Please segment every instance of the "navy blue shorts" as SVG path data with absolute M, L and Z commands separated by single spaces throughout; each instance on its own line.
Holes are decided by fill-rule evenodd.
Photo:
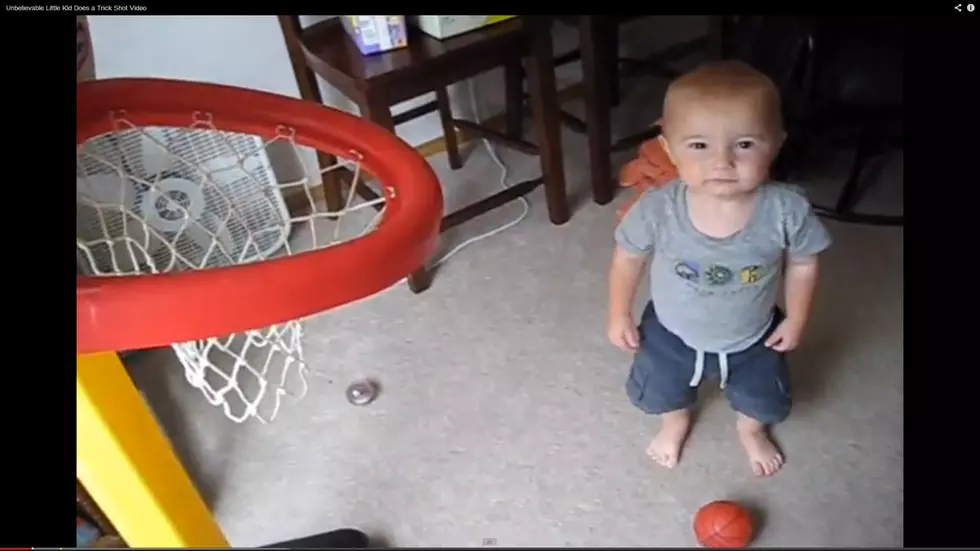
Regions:
M 648 303 L 644 310 L 639 329 L 641 344 L 635 356 L 626 385 L 626 392 L 633 405 L 648 414 L 661 414 L 693 406 L 697 398 L 697 387 L 690 386 L 695 370 L 696 352 L 659 322 L 652 304 Z M 777 308 L 771 325 L 762 338 L 746 350 L 728 355 L 728 376 L 724 394 L 736 411 L 766 424 L 776 424 L 786 419 L 792 407 L 791 390 L 785 354 L 773 350 L 764 346 L 765 340 L 785 317 L 782 311 Z M 705 353 L 701 382 L 720 379 L 719 359 L 717 354 Z

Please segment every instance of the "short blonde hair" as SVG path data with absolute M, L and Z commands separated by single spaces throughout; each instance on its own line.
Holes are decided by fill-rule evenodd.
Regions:
M 783 132 L 783 121 L 780 91 L 769 77 L 742 61 L 717 61 L 704 64 L 674 80 L 669 86 L 665 96 L 663 108 L 663 120 L 665 132 L 669 126 L 671 118 L 676 117 L 679 110 L 705 101 L 732 100 L 744 99 L 755 104 L 767 127 L 778 134 Z

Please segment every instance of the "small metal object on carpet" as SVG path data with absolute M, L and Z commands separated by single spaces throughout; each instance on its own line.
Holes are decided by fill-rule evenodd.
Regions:
M 347 398 L 350 403 L 354 405 L 361 406 L 369 404 L 375 400 L 378 394 L 378 385 L 374 382 L 366 379 L 362 379 L 354 382 L 349 385 L 346 392 Z

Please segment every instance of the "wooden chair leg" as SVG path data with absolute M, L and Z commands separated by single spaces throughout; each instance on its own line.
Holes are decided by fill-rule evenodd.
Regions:
M 615 79 L 611 74 L 609 63 L 604 63 L 608 43 L 604 32 L 611 26 L 602 16 L 581 16 L 580 24 L 583 76 L 585 90 L 586 126 L 589 144 L 590 167 L 594 201 L 601 205 L 607 204 L 613 199 L 615 191 L 611 165 L 611 150 L 610 103 L 608 82 Z
M 385 128 L 394 133 L 396 125 L 389 106 L 383 98 L 373 97 L 365 97 L 358 102 L 362 117 L 371 121 Z M 409 287 L 412 292 L 418 294 L 428 289 L 432 283 L 432 274 L 424 265 L 407 278 Z M 448 105 L 448 96 L 445 97 Z
M 301 98 L 321 105 L 324 103 L 317 83 L 316 76 L 306 63 L 300 40 L 301 28 L 298 16 L 286 16 L 280 15 L 278 18 L 299 90 Z M 333 212 L 342 210 L 345 204 L 343 190 L 343 184 L 337 169 L 322 174 L 322 187 L 324 198 L 328 211 Z M 321 171 L 336 164 L 337 158 L 332 155 L 317 151 L 318 165 Z
M 526 26 L 531 52 L 527 62 L 528 84 L 533 118 L 544 182 L 547 205 L 551 222 L 556 225 L 564 224 L 571 218 L 564 175 L 563 153 L 559 119 L 559 110 L 554 65 L 554 60 L 551 30 L 552 21 L 550 16 L 525 16 Z
M 447 88 L 440 88 L 435 91 L 438 111 L 443 130 L 445 144 L 449 165 L 454 170 L 462 168 L 463 164 L 460 154 L 456 129 L 454 124 L 450 100 Z
M 615 21 L 608 21 L 603 32 L 605 45 L 605 51 L 606 55 L 603 61 L 608 67 L 606 71 L 608 76 L 609 90 L 609 103 L 611 107 L 618 107 L 621 102 L 621 84 L 619 66 L 619 24 Z
M 708 49 L 711 56 L 717 59 L 727 59 L 731 57 L 731 42 L 734 23 L 733 16 L 709 16 Z
M 523 92 L 524 72 L 521 61 L 517 61 L 504 66 L 505 94 L 505 130 L 508 137 L 519 138 L 523 135 L 524 103 Z
M 864 170 L 872 156 L 874 142 L 872 133 L 867 129 L 862 129 L 859 134 L 853 161 L 835 207 L 839 213 L 852 214 L 865 191 L 861 185 Z
M 426 267 L 422 267 L 408 276 L 407 281 L 410 289 L 414 294 L 419 294 L 429 289 L 432 284 L 432 272 Z

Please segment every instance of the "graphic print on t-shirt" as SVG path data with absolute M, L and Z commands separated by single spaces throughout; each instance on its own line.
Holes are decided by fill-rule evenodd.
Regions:
M 719 263 L 703 263 L 691 260 L 678 260 L 674 266 L 674 272 L 676 276 L 683 280 L 694 289 L 711 294 L 715 291 L 720 291 L 727 287 L 732 292 L 737 291 L 740 287 L 752 285 L 760 281 L 767 273 L 766 266 L 758 264 L 748 264 L 735 268 Z M 707 269 L 700 270 L 700 265 L 707 265 Z
M 732 281 L 733 277 L 732 270 L 726 266 L 718 264 L 713 264 L 705 271 L 705 282 L 709 285 L 715 287 L 723 286 Z
M 740 282 L 744 285 L 755 283 L 761 279 L 763 267 L 758 265 L 751 265 L 742 269 L 740 273 Z
M 696 283 L 700 277 L 699 269 L 696 263 L 680 261 L 675 266 L 675 274 L 684 280 Z

